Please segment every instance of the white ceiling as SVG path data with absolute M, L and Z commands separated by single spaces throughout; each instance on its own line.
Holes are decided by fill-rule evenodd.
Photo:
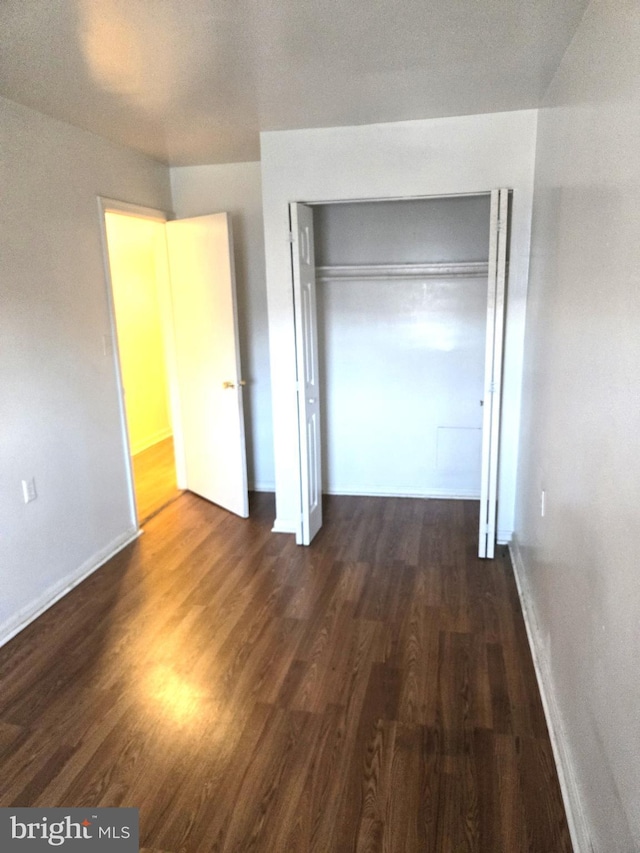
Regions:
M 6 97 L 175 165 L 254 160 L 259 159 L 259 130 L 346 125 L 537 107 L 589 0 L 275 0 L 0 0 L 0 93 Z

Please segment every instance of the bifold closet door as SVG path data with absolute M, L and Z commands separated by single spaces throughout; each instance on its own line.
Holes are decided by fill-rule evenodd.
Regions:
M 487 316 L 485 362 L 485 375 L 480 509 L 479 530 L 479 558 L 493 558 L 495 554 L 499 461 L 500 424 L 502 393 L 502 373 L 508 240 L 509 189 L 492 190 L 487 302 Z
M 316 307 L 316 275 L 314 254 L 313 213 L 311 208 L 303 204 L 292 203 L 290 210 L 292 266 L 294 290 L 298 417 L 301 488 L 301 511 L 297 526 L 296 543 L 308 546 L 322 525 L 321 445 L 320 440 L 320 390 L 318 372 L 317 314 Z

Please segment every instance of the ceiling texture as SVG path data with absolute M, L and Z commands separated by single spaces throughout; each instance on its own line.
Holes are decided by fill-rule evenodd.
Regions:
M 585 10 L 587 0 L 273 0 L 0 0 L 0 95 L 140 151 L 172 166 L 258 160 L 260 130 L 348 125 L 460 115 L 537 107 Z

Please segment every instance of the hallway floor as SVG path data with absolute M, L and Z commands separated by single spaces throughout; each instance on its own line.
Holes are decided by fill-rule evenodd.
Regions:
M 173 438 L 169 437 L 157 443 L 132 457 L 138 520 L 141 526 L 170 502 L 176 499 L 181 493 L 176 484 L 176 475 Z

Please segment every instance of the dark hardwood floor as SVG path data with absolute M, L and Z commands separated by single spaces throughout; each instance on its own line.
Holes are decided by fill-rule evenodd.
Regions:
M 159 511 L 181 494 L 176 485 L 176 476 L 173 437 L 169 437 L 148 448 L 132 457 L 138 520 L 140 525 L 144 524 Z
M 250 520 L 241 520 L 185 492 L 147 522 L 145 535 L 80 585 L 0 651 L 0 806 L 135 806 L 140 808 L 141 846 L 145 851 L 384 852 L 425 853 L 564 853 L 571 848 L 553 760 L 509 560 L 503 549 L 493 562 L 476 559 L 476 503 L 397 499 L 333 497 L 326 502 L 325 525 L 311 548 L 296 547 L 291 536 L 269 533 L 275 510 L 271 495 L 253 495 Z

